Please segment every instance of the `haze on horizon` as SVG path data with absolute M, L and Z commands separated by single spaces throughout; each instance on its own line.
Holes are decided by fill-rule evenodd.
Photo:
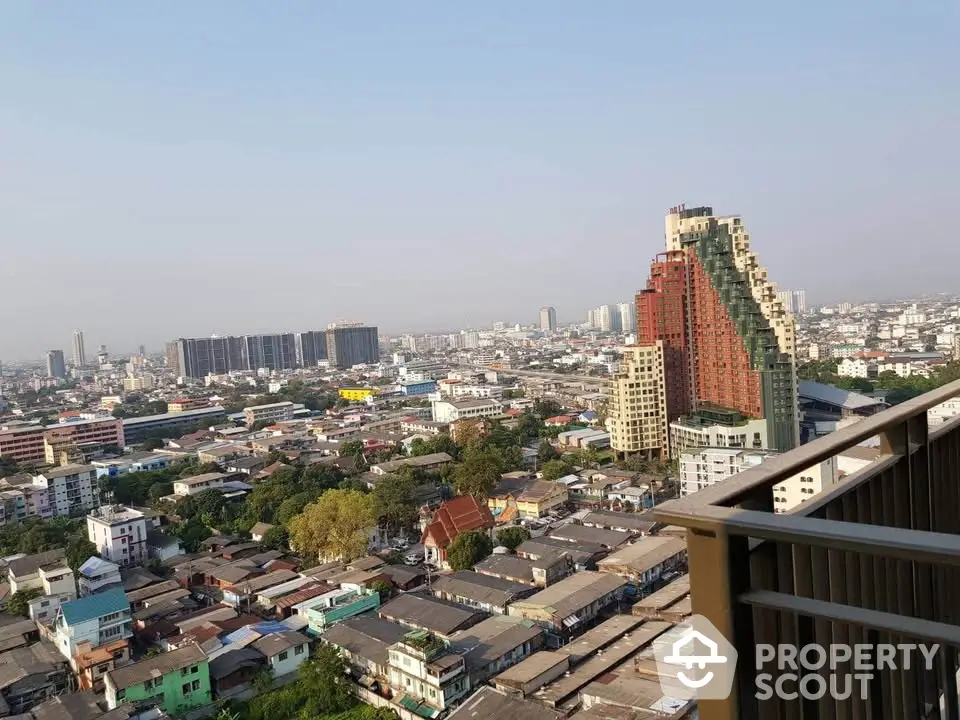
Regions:
M 956 290 L 960 246 L 948 214 L 955 206 L 960 45 L 954 36 L 960 5 L 950 2 L 708 3 L 701 0 L 664 6 L 630 0 L 455 3 L 378 1 L 270 5 L 212 2 L 168 5 L 3 3 L 0 7 L 0 277 L 6 301 L 0 314 L 0 358 L 31 358 L 52 347 L 70 352 L 70 331 L 82 327 L 89 347 L 154 348 L 176 336 L 313 329 L 335 320 L 363 320 L 390 332 L 535 321 L 540 305 L 555 305 L 561 323 L 584 319 L 587 307 L 628 300 L 646 281 L 649 262 L 663 247 L 663 214 L 672 204 L 711 205 L 721 214 L 742 214 L 760 258 L 781 288 L 806 289 L 811 303 Z

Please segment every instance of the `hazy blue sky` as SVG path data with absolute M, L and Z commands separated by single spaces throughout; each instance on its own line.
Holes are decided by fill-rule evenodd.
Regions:
M 960 115 L 960 4 L 956 0 L 654 3 L 637 0 L 541 0 L 276 2 L 56 3 L 9 0 L 0 4 L 0 284 L 0 358 L 31 357 L 52 346 L 69 350 L 71 329 L 83 327 L 88 341 L 127 350 L 142 342 L 153 348 L 174 336 L 310 329 L 338 319 L 365 320 L 391 332 L 535 319 L 539 305 L 554 304 L 561 323 L 583 318 L 588 307 L 627 299 L 644 283 L 650 258 L 663 247 L 663 213 L 671 204 L 712 204 L 719 212 L 743 214 L 761 259 L 782 288 L 806 288 L 811 299 L 886 297 L 927 290 L 959 291 L 960 245 L 956 228 Z

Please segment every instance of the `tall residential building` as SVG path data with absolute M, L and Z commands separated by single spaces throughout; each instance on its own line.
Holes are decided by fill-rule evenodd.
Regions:
M 588 310 L 586 323 L 588 327 L 592 329 L 597 327 L 596 310 Z
M 326 334 L 327 346 L 327 358 L 330 365 L 339 368 L 347 368 L 361 364 L 374 364 L 379 362 L 379 340 L 377 327 L 366 326 L 359 323 L 333 323 L 327 326 Z
M 620 326 L 620 331 L 624 333 L 633 333 L 636 328 L 636 309 L 634 304 L 630 303 L 621 303 L 617 305 L 617 309 Z
M 73 333 L 73 363 L 74 367 L 85 367 L 86 361 L 84 339 L 84 333 L 80 330 L 75 330 Z
M 294 335 L 296 362 L 297 366 L 305 368 L 318 366 L 319 361 L 327 359 L 327 348 L 326 333 L 321 330 L 298 333 Z
M 684 423 L 689 412 L 691 427 L 702 426 L 701 412 L 708 415 L 711 422 L 725 417 L 766 420 L 765 449 L 785 451 L 799 444 L 799 433 L 795 365 L 795 323 L 751 249 L 749 236 L 739 216 L 718 217 L 709 207 L 688 208 L 681 206 L 673 208 L 666 217 L 667 251 L 653 263 L 647 288 L 637 295 L 638 342 L 664 341 L 669 421 Z
M 66 378 L 66 369 L 63 350 L 51 350 L 46 353 L 46 362 L 47 376 L 53 378 Z
M 293 333 L 284 334 L 250 335 L 244 337 L 244 347 L 246 362 L 246 369 L 253 370 L 264 368 L 271 370 L 290 370 L 296 366 L 296 358 L 295 337 Z
M 602 305 L 594 310 L 594 323 L 593 327 L 603 332 L 609 332 L 618 330 L 619 320 L 619 314 L 616 306 L 612 305 Z
M 246 345 L 244 337 L 226 336 L 220 337 L 178 339 L 167 344 L 167 364 L 180 376 L 195 378 L 203 378 L 210 374 L 223 374 L 233 371 L 239 371 L 251 369 L 246 359 Z
M 624 348 L 620 366 L 608 385 L 609 402 L 606 428 L 610 435 L 611 448 L 618 454 L 625 455 L 643 454 L 649 457 L 667 458 L 668 452 L 668 433 L 667 400 L 665 390 L 664 342 L 657 341 L 646 345 L 635 345 Z
M 555 308 L 548 306 L 540 308 L 539 317 L 540 327 L 541 331 L 550 332 L 555 332 L 557 329 L 557 321 Z
M 805 291 L 803 290 L 796 291 L 788 290 L 777 292 L 778 297 L 788 312 L 795 315 L 803 314 L 806 310 Z

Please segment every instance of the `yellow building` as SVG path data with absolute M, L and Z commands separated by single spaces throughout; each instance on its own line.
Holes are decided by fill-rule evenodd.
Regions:
M 563 504 L 568 501 L 568 492 L 565 485 L 548 481 L 534 481 L 515 494 L 509 493 L 488 498 L 488 505 L 500 524 L 518 518 L 541 518 L 550 510 Z
M 640 453 L 665 459 L 668 455 L 668 422 L 666 406 L 663 345 L 661 340 L 654 344 L 629 346 L 624 348 L 620 366 L 608 385 L 609 404 L 606 428 L 610 435 L 610 447 L 619 455 L 632 455 Z
M 349 401 L 364 401 L 369 397 L 373 397 L 379 395 L 379 389 L 370 387 L 353 387 L 349 388 L 339 388 L 339 397 Z

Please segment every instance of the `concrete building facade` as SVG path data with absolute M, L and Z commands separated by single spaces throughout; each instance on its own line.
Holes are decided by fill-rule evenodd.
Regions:
M 624 348 L 620 366 L 608 385 L 609 401 L 606 428 L 610 435 L 610 446 L 616 453 L 624 455 L 635 455 L 639 453 L 662 458 L 667 457 L 669 448 L 664 366 L 664 346 L 662 340 L 648 345 L 635 345 Z

